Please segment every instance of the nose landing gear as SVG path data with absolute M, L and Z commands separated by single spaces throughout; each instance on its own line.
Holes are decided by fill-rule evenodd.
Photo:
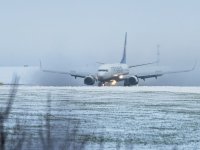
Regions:
M 117 82 L 116 80 L 111 80 L 108 82 L 100 82 L 99 81 L 98 86 L 116 86 Z

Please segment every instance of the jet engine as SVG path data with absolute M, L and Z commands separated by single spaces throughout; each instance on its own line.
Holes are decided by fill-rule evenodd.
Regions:
M 138 78 L 135 76 L 130 76 L 132 77 L 128 77 L 128 78 L 124 80 L 124 86 L 130 86 L 137 85 L 139 82 Z
M 95 78 L 92 76 L 87 76 L 86 78 L 85 76 L 84 83 L 84 84 L 89 85 L 94 85 L 95 81 Z

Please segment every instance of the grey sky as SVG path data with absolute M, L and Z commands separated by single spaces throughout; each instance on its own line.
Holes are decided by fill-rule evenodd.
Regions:
M 184 66 L 188 66 L 192 65 L 195 59 L 200 60 L 200 1 L 198 0 L 123 0 L 101 0 L 97 1 L 91 0 L 55 0 L 57 1 L 45 0 L 42 1 L 38 0 L 30 1 L 24 0 L 0 1 L 0 65 L 3 66 L 11 65 L 18 66 L 26 64 L 33 65 L 38 65 L 38 60 L 41 59 L 45 67 L 52 68 L 70 69 L 82 66 L 93 65 L 96 61 L 111 62 L 109 63 L 120 61 L 122 52 L 124 39 L 124 33 L 128 31 L 128 42 L 127 49 L 128 53 L 127 60 L 129 64 L 136 64 L 151 61 L 156 59 L 156 45 L 160 43 L 161 57 L 161 64 L 171 66 L 177 65 Z

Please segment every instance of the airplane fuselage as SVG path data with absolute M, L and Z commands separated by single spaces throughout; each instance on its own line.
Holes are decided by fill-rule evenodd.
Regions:
M 97 77 L 98 81 L 103 82 L 105 82 L 113 80 L 118 81 L 122 80 L 124 76 L 129 74 L 129 66 L 126 64 L 114 63 L 116 64 L 107 64 L 101 65 L 98 69 Z

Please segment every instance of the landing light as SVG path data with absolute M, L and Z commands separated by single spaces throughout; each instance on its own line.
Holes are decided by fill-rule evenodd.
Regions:
M 123 79 L 123 75 L 121 75 L 120 74 L 119 79 Z
M 111 83 L 112 86 L 116 85 L 117 82 L 114 80 L 112 80 Z

